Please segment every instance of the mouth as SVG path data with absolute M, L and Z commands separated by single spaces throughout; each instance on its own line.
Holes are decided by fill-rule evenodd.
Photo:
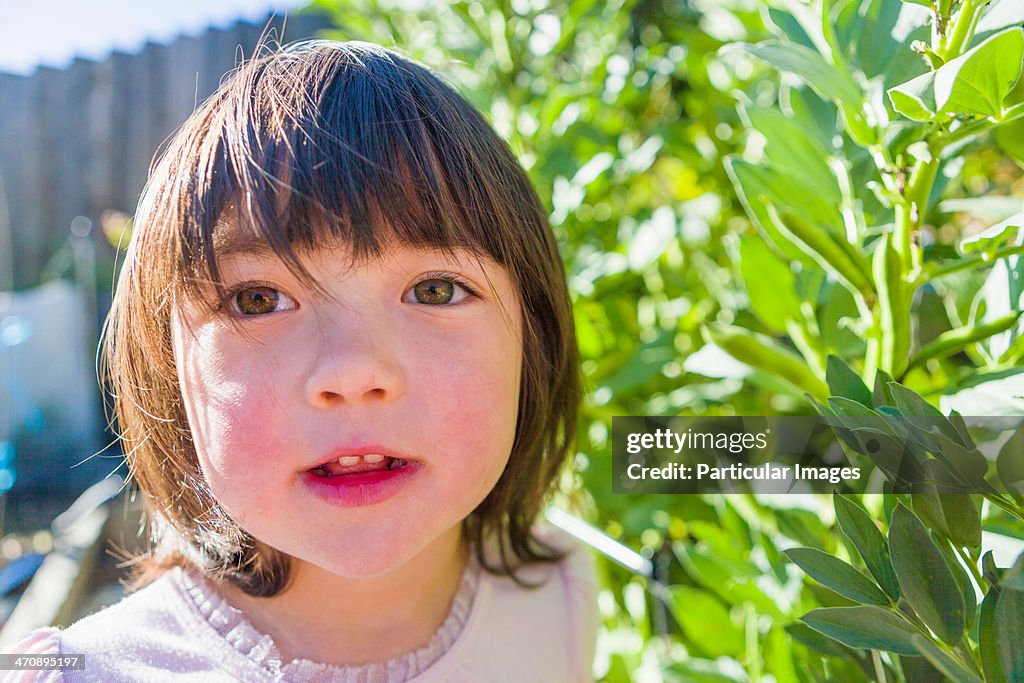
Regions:
M 390 471 L 402 469 L 409 466 L 409 461 L 407 460 L 378 453 L 369 453 L 360 455 L 346 455 L 323 463 L 311 469 L 312 473 L 322 477 L 336 477 L 378 471 Z

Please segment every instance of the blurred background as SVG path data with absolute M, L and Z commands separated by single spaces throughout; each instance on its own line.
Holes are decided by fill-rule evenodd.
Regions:
M 102 483 L 82 500 L 73 518 L 105 513 L 104 500 L 119 493 L 125 472 L 121 450 L 108 426 L 95 369 L 97 339 L 110 302 L 119 248 L 126 246 L 132 217 L 155 152 L 201 101 L 214 91 L 223 75 L 252 52 L 265 31 L 290 41 L 310 37 L 332 24 L 321 15 L 288 15 L 300 4 L 293 1 L 244 0 L 164 3 L 111 0 L 92 3 L 60 2 L 46 8 L 5 0 L 0 3 L 0 24 L 8 28 L 9 38 L 0 49 L 0 492 L 0 562 L 9 563 L 0 577 L 0 590 L 7 596 L 0 613 L 5 620 L 15 608 L 27 581 L 61 541 L 55 519 L 94 484 Z M 125 545 L 133 549 L 139 521 L 136 507 L 119 497 L 120 522 L 100 521 L 86 537 L 62 549 L 77 552 L 67 578 L 81 600 L 61 598 L 54 606 L 29 600 L 11 628 L 41 620 L 67 620 L 118 598 L 117 570 L 104 541 L 119 523 L 127 529 Z M 111 583 L 109 595 L 99 593 L 104 583 Z
M 0 488 L 3 638 L 27 623 L 26 592 L 37 621 L 64 623 L 120 597 L 115 546 L 131 550 L 139 526 L 136 503 L 120 495 L 121 455 L 106 424 L 94 369 L 96 337 L 109 303 L 117 259 L 155 150 L 270 26 L 287 41 L 313 36 L 368 40 L 396 47 L 455 82 L 509 143 L 535 182 L 563 248 L 588 388 L 578 455 L 566 480 L 597 537 L 615 540 L 601 564 L 603 633 L 594 671 L 606 681 L 942 680 L 928 658 L 898 656 L 827 638 L 797 620 L 809 609 L 856 605 L 847 594 L 808 579 L 783 553 L 796 546 L 815 547 L 862 568 L 855 542 L 841 534 L 832 496 L 612 496 L 609 432 L 613 415 L 793 415 L 833 410 L 844 396 L 881 413 L 940 410 L 945 414 L 1021 416 L 1024 412 L 1021 233 L 1024 90 L 1015 77 L 993 96 L 1006 111 L 948 108 L 911 115 L 894 107 L 885 91 L 940 67 L 923 46 L 932 41 L 950 59 L 997 37 L 975 62 L 1021 64 L 1011 33 L 1024 23 L 1024 9 L 1014 0 L 994 0 L 958 46 L 939 44 L 930 3 L 866 0 L 823 3 L 798 0 L 438 0 L 366 0 L 48 3 L 45 12 L 0 0 L 0 23 L 11 37 L 0 49 Z M 982 550 L 993 550 L 992 568 L 1012 566 L 1022 549 L 1024 500 L 970 498 L 967 506 L 847 491 L 884 532 L 899 504 L 913 507 L 964 591 L 962 611 L 973 614 L 993 580 L 979 570 Z M 28 579 L 56 552 L 69 559 L 60 599 L 32 595 Z M 1015 478 L 1024 440 L 977 445 L 992 470 Z M 942 2 L 945 23 L 970 3 Z M 945 520 L 968 519 L 966 536 Z M 895 379 L 916 398 L 892 394 Z

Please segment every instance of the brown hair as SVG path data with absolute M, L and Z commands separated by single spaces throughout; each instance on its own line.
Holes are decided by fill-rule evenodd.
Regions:
M 344 239 L 356 257 L 377 256 L 391 241 L 445 249 L 461 247 L 492 258 L 508 270 L 523 308 L 523 362 L 516 436 L 508 464 L 495 488 L 462 525 L 482 565 L 493 573 L 514 577 L 517 564 L 558 560 L 559 555 L 533 537 L 531 529 L 575 441 L 580 394 L 579 361 L 564 270 L 546 215 L 530 182 L 509 149 L 471 105 L 427 69 L 383 48 L 363 43 L 307 41 L 263 53 L 240 66 L 175 134 L 155 165 L 142 198 L 104 335 L 103 370 L 111 392 L 130 471 L 145 499 L 154 547 L 137 562 L 133 584 L 141 587 L 172 566 L 195 565 L 215 579 L 229 581 L 251 595 L 272 596 L 287 587 L 289 557 L 266 546 L 239 528 L 212 496 L 199 467 L 183 405 L 171 343 L 170 316 L 175 300 L 199 300 L 200 283 L 212 281 L 220 289 L 213 228 L 226 210 L 236 210 L 246 229 L 267 242 L 296 275 L 315 285 L 296 253 L 329 239 Z M 499 566 L 491 566 L 484 554 L 484 538 L 499 538 Z

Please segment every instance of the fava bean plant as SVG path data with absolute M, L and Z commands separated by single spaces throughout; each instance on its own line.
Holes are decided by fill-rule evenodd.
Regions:
M 839 646 L 874 680 L 1024 681 L 1024 554 L 1010 568 L 998 568 L 990 552 L 983 554 L 983 520 L 1019 529 L 1024 520 L 1024 492 L 1013 486 L 1024 478 L 1024 431 L 1016 431 L 990 461 L 973 440 L 961 415 L 1021 415 L 1019 362 L 1024 355 L 1020 254 L 1024 253 L 1022 202 L 1012 196 L 956 196 L 971 145 L 990 144 L 991 135 L 1006 154 L 1018 153 L 1024 115 L 1024 4 L 1010 2 L 774 2 L 768 14 L 778 37 L 762 42 L 729 45 L 723 51 L 752 58 L 781 73 L 777 97 L 768 103 L 740 95 L 739 108 L 750 133 L 745 149 L 725 159 L 733 183 L 758 233 L 740 236 L 736 255 L 757 326 L 708 324 L 707 340 L 747 364 L 775 374 L 806 392 L 823 416 L 890 431 L 892 438 L 905 437 L 920 466 L 951 484 L 950 490 L 985 491 L 983 495 L 938 494 L 936 490 L 886 497 L 881 514 L 889 534 L 884 538 L 874 520 L 852 500 L 836 497 L 835 517 L 850 559 L 859 557 L 866 574 L 831 553 L 814 547 L 788 549 L 785 554 L 818 583 L 849 602 L 810 609 L 789 634 L 822 654 Z M 932 417 L 934 429 L 897 435 L 882 417 Z M 978 230 L 976 222 L 948 225 L 957 214 L 995 224 Z M 987 476 L 1009 487 L 1002 494 L 987 486 Z M 937 397 L 949 418 L 918 394 Z

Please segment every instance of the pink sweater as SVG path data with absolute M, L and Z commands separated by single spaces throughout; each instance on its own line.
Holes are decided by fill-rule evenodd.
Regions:
M 541 588 L 524 590 L 509 579 L 483 572 L 474 558 L 468 565 L 447 618 L 426 646 L 395 659 L 360 666 L 338 667 L 302 659 L 283 663 L 271 638 L 257 631 L 242 613 L 230 606 L 198 572 L 176 569 L 111 607 L 83 619 L 62 631 L 54 628 L 38 629 L 5 651 L 33 655 L 83 654 L 86 659 L 85 671 L 0 672 L 0 683 L 101 681 L 111 683 L 142 681 L 149 683 L 188 680 L 219 682 L 296 681 L 322 683 L 473 683 L 584 683 L 592 680 L 591 672 L 598 622 L 594 570 L 590 554 L 561 532 L 547 530 L 542 536 L 570 554 L 558 565 L 528 567 L 521 575 L 531 583 L 548 578 Z

